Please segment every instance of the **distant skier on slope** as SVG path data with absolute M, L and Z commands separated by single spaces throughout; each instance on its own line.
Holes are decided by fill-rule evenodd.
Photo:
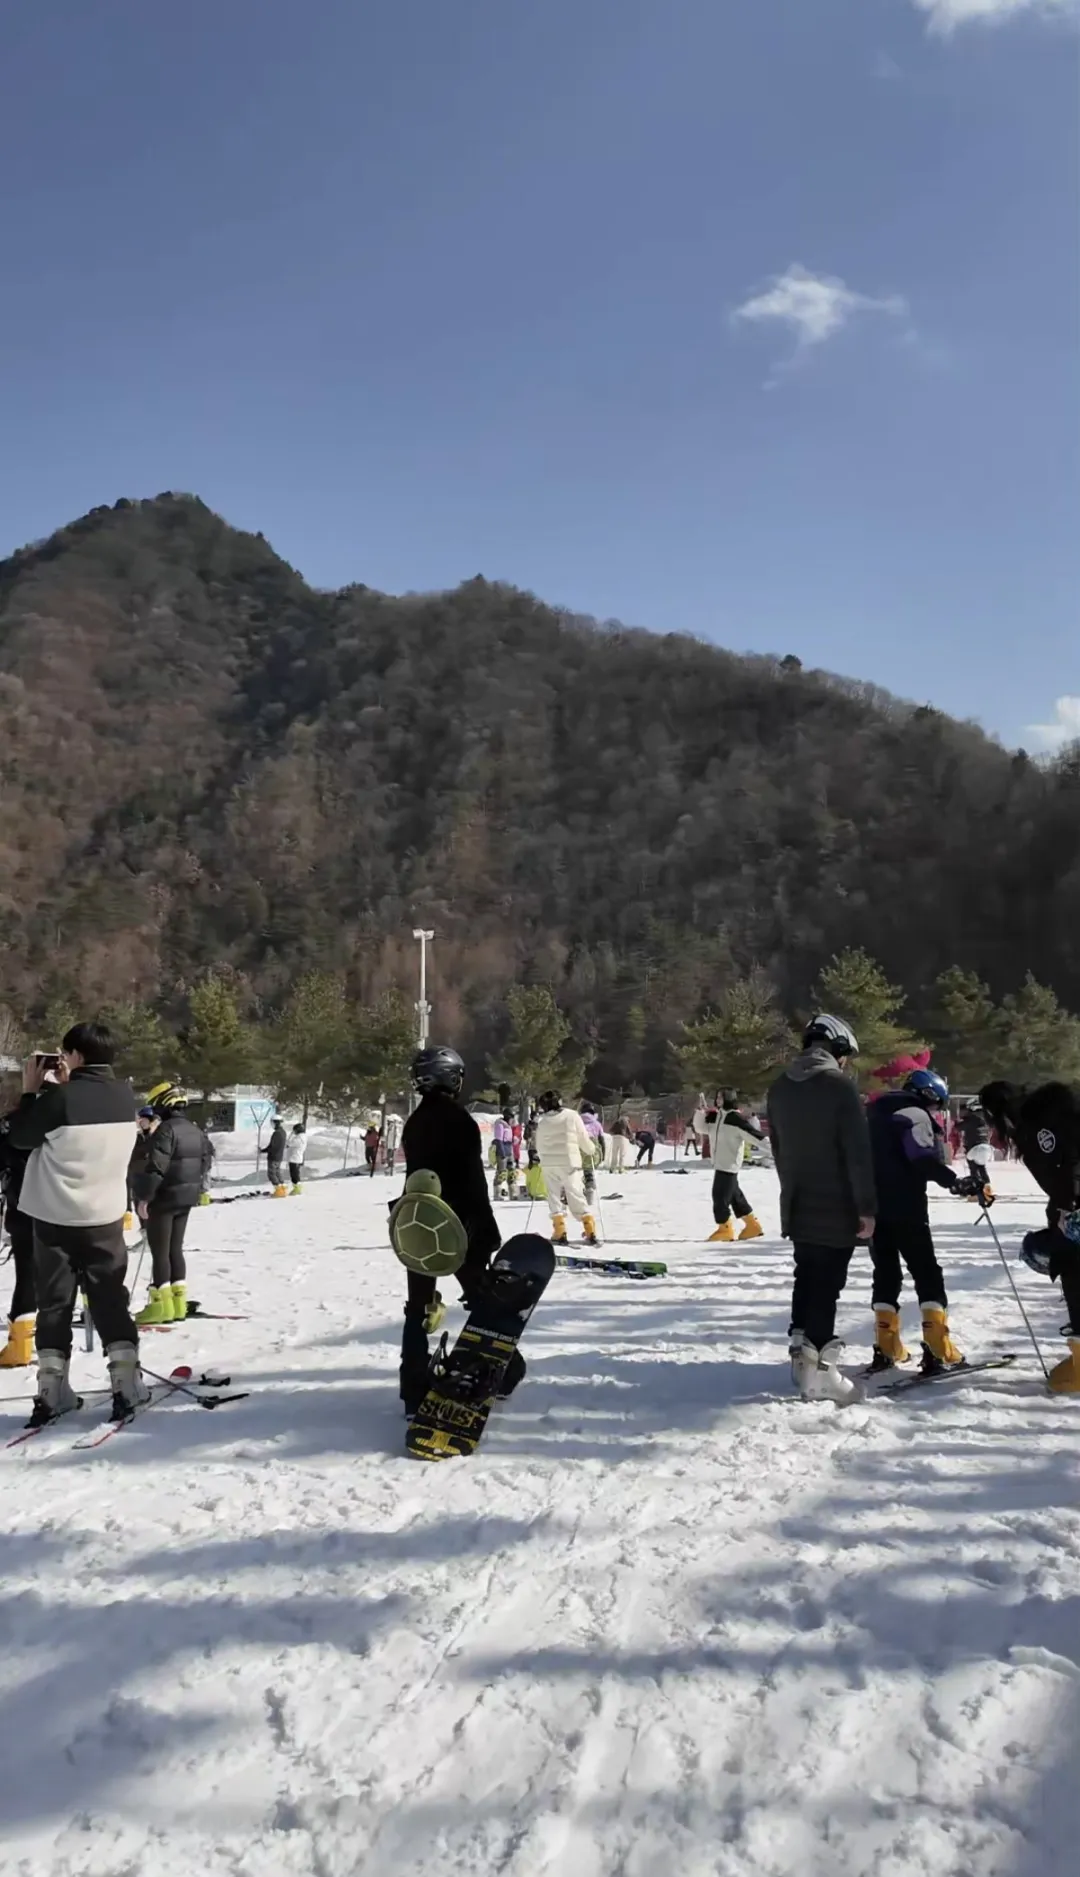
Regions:
M 876 1223 L 871 1247 L 875 1325 L 874 1370 L 887 1369 L 910 1359 L 899 1328 L 903 1260 L 913 1280 L 922 1310 L 923 1371 L 931 1372 L 956 1365 L 964 1359 L 949 1334 L 947 1291 L 932 1237 L 928 1207 L 928 1183 L 934 1183 L 961 1197 L 990 1196 L 984 1177 L 960 1179 L 945 1160 L 946 1137 L 934 1111 L 947 1110 L 949 1090 L 945 1079 L 927 1067 L 911 1072 L 901 1090 L 883 1094 L 869 1104 L 868 1116 L 877 1200 Z
M 287 1136 L 283 1119 L 279 1114 L 275 1113 L 272 1119 L 271 1133 L 266 1149 L 268 1178 L 275 1197 L 286 1197 L 288 1190 L 285 1183 L 287 1152 Z
M 571 1109 L 564 1108 L 559 1094 L 551 1089 L 540 1097 L 536 1134 L 536 1145 L 543 1172 L 552 1224 L 552 1240 L 557 1245 L 567 1242 L 566 1211 L 582 1223 L 587 1245 L 599 1244 L 595 1222 L 589 1210 L 585 1190 L 585 1167 L 592 1159 L 592 1143 L 580 1115 Z
M 705 1125 L 714 1170 L 712 1190 L 712 1201 L 715 1229 L 708 1242 L 732 1242 L 735 1238 L 732 1214 L 744 1223 L 739 1239 L 753 1239 L 763 1235 L 763 1229 L 741 1188 L 738 1176 L 744 1157 L 748 1140 L 762 1141 L 766 1136 L 741 1102 L 736 1091 L 722 1092 L 718 1107 L 706 1112 Z
M 456 1275 L 467 1305 L 502 1243 L 488 1190 L 479 1127 L 459 1101 L 466 1068 L 460 1055 L 450 1047 L 436 1046 L 422 1049 L 414 1059 L 410 1075 L 421 1101 L 405 1124 L 402 1137 L 406 1177 L 424 1169 L 438 1174 L 442 1199 L 458 1217 L 469 1239 L 465 1260 Z M 444 1309 L 433 1277 L 409 1270 L 398 1389 L 408 1415 L 415 1412 L 427 1391 L 429 1375 L 429 1339 L 441 1322 Z M 509 1366 L 504 1382 L 507 1394 L 526 1372 L 519 1354 Z
M 1032 1268 L 1060 1282 L 1070 1322 L 1063 1329 L 1071 1354 L 1051 1370 L 1048 1384 L 1054 1393 L 1080 1394 L 1080 1094 L 1067 1084 L 1053 1081 L 1029 1090 L 1000 1080 L 980 1090 L 980 1103 L 1000 1137 L 1015 1144 L 1024 1163 L 1048 1197 L 1046 1229 L 1025 1236 L 1022 1255 Z
M 803 1398 L 847 1401 L 856 1387 L 837 1367 L 844 1343 L 835 1338 L 836 1309 L 856 1243 L 871 1239 L 875 1222 L 876 1198 L 866 1114 L 856 1086 L 844 1073 L 846 1063 L 859 1052 L 855 1035 L 843 1020 L 823 1012 L 812 1019 L 803 1036 L 803 1051 L 768 1091 L 770 1138 L 781 1187 L 781 1231 L 793 1244 L 795 1268 L 790 1333 L 792 1377 Z
M 602 1122 L 593 1103 L 586 1101 L 581 1103 L 579 1111 L 583 1125 L 591 1143 L 592 1151 L 583 1168 L 585 1197 L 590 1211 L 596 1200 L 596 1170 L 603 1165 L 605 1146 Z

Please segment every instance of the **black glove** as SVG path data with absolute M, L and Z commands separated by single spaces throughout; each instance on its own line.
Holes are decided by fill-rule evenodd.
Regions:
M 986 1209 L 993 1204 L 993 1196 L 985 1182 L 975 1176 L 968 1175 L 957 1180 L 952 1189 L 953 1195 L 963 1198 L 977 1198 Z

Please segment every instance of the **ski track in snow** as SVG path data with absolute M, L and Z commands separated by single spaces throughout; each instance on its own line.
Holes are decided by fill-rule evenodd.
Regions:
M 933 1202 L 958 1339 L 972 1356 L 1015 1348 L 1016 1369 L 841 1409 L 794 1400 L 784 1359 L 789 1273 L 771 1173 L 746 1176 L 769 1236 L 744 1247 L 710 1245 L 709 1174 L 692 1163 L 687 1178 L 628 1172 L 605 1210 L 612 1255 L 663 1242 L 670 1276 L 647 1283 L 559 1271 L 527 1334 L 528 1377 L 471 1460 L 428 1466 L 406 1459 L 395 1382 L 403 1280 L 385 1241 L 386 1178 L 314 1181 L 301 1198 L 196 1212 L 190 1285 L 210 1307 L 251 1311 L 249 1323 L 195 1322 L 143 1343 L 148 1365 L 224 1368 L 252 1397 L 211 1414 L 174 1398 L 94 1454 L 69 1449 L 101 1404 L 3 1457 L 0 1872 L 22 1877 L 547 1877 L 1047 1877 L 1072 1866 L 1080 1830 L 1076 1753 L 1080 1730 L 1080 1403 L 1048 1399 L 986 1228 L 962 1202 Z M 1000 1168 L 995 1221 L 1008 1249 L 1040 1216 L 1024 1174 Z M 870 1335 L 868 1258 L 858 1254 L 839 1320 L 853 1362 L 866 1359 Z M 1015 1266 L 1047 1358 L 1058 1359 L 1061 1294 Z M 27 1377 L 0 1376 L 0 1436 L 19 1426 Z M 103 1362 L 78 1350 L 76 1385 L 101 1386 Z M 501 1207 L 504 1233 L 526 1228 L 527 1206 Z

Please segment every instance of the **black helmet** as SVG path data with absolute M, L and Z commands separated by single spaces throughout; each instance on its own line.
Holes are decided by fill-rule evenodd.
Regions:
M 432 1046 L 419 1051 L 413 1060 L 411 1067 L 411 1079 L 416 1089 L 422 1094 L 440 1090 L 456 1095 L 462 1090 L 466 1066 L 456 1050 L 446 1046 Z
M 539 1096 L 538 1108 L 541 1113 L 553 1113 L 559 1111 L 562 1106 L 561 1096 L 557 1091 L 549 1090 Z
M 842 1019 L 827 1013 L 819 1013 L 812 1018 L 804 1033 L 803 1040 L 804 1050 L 815 1044 L 822 1045 L 838 1060 L 859 1054 L 858 1042 L 850 1026 Z
M 580 1105 L 580 1113 L 583 1115 L 591 1115 L 595 1116 L 597 1111 L 594 1104 L 588 1101 L 583 1101 Z
M 513 1109 L 508 1106 L 504 1106 L 501 1111 L 501 1118 L 508 1123 L 512 1123 L 514 1119 Z

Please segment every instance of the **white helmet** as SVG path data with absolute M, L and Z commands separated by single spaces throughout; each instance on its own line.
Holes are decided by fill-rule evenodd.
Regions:
M 859 1054 L 859 1045 L 852 1029 L 844 1020 L 827 1013 L 819 1013 L 812 1018 L 805 1031 L 803 1039 L 803 1047 L 808 1048 L 815 1044 L 821 1044 L 838 1060 Z

